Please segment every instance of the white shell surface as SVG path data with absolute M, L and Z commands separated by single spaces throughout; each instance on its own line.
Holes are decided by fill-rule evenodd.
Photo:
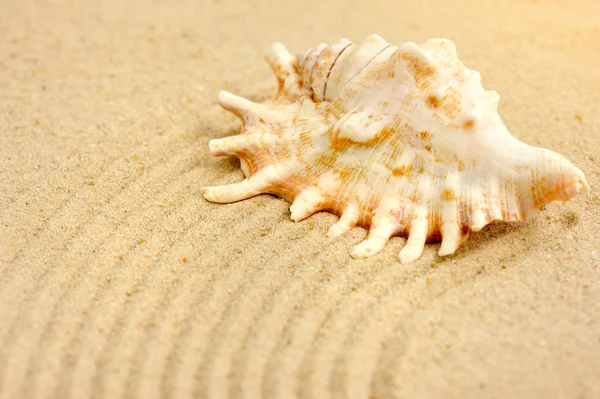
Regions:
M 341 216 L 328 235 L 336 236 L 357 225 L 369 227 L 369 237 L 352 251 L 352 257 L 361 258 L 377 253 L 393 235 L 409 237 L 399 256 L 403 263 L 419 258 L 426 242 L 442 239 L 439 256 L 453 254 L 472 231 L 478 231 L 494 220 L 520 221 L 531 217 L 542 205 L 555 200 L 567 200 L 588 187 L 583 173 L 559 154 L 520 142 L 508 132 L 497 111 L 499 97 L 497 93 L 483 89 L 480 74 L 467 68 L 458 60 L 455 45 L 447 39 L 433 39 L 419 45 L 410 42 L 397 47 L 372 34 L 360 45 L 345 40 L 334 46 L 321 45 L 294 57 L 280 44 L 274 45 L 275 56 L 268 59 L 280 82 L 279 93 L 273 101 L 256 104 L 225 92 L 218 97 L 221 105 L 240 117 L 245 125 L 241 135 L 211 141 L 210 148 L 215 155 L 230 155 L 240 157 L 247 180 L 230 186 L 204 188 L 204 197 L 213 202 L 234 202 L 262 193 L 276 194 L 291 201 L 291 219 L 299 221 L 321 210 L 331 211 Z

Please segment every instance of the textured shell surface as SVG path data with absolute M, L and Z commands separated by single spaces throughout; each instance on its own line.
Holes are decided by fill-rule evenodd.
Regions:
M 292 55 L 279 42 L 273 45 L 274 55 L 267 58 L 279 81 L 278 93 L 273 100 L 258 104 L 226 92 L 219 93 L 219 104 L 242 119 L 243 131 L 238 135 L 212 140 L 208 145 L 213 154 L 239 157 L 246 179 L 241 182 L 224 186 L 202 188 L 206 200 L 221 203 L 235 202 L 263 193 L 275 194 L 291 202 L 291 220 L 300 221 L 319 211 L 330 211 L 340 216 L 327 235 L 334 238 L 357 225 L 369 228 L 368 237 L 353 249 L 351 256 L 361 258 L 377 253 L 393 235 L 408 237 L 398 257 L 403 264 L 417 259 L 422 253 L 426 242 L 441 240 L 439 256 L 453 254 L 472 231 L 478 231 L 493 221 L 521 221 L 532 217 L 542 205 L 557 200 L 565 201 L 589 188 L 583 173 L 565 158 L 555 152 L 527 145 L 511 135 L 498 114 L 499 95 L 482 87 L 480 74 L 465 67 L 458 59 L 455 45 L 448 39 L 432 39 L 420 45 L 408 42 L 398 47 L 391 45 L 375 34 L 358 44 L 345 40 L 330 46 L 324 44 L 297 55 Z

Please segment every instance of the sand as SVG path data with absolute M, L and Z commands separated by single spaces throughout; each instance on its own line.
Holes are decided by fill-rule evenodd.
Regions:
M 600 398 L 600 175 L 598 165 L 600 158 L 600 3 L 593 1 L 404 1 L 177 1 L 0 1 L 0 32 L 0 398 L 479 398 Z M 274 94 L 277 83 L 263 58 L 274 41 L 282 41 L 294 52 L 345 37 L 358 41 L 372 32 L 395 44 L 443 36 L 455 41 L 462 61 L 482 73 L 484 86 L 501 94 L 500 112 L 510 131 L 520 140 L 560 152 L 584 171 L 593 191 L 566 203 L 551 204 L 532 221 L 520 224 L 495 224 L 476 234 L 453 257 L 437 258 L 438 244 L 428 244 L 420 260 L 404 266 L 395 260 L 404 240 L 394 237 L 381 253 L 366 260 L 351 260 L 348 252 L 367 235 L 361 227 L 334 241 L 324 235 L 337 216 L 321 212 L 300 223 L 291 222 L 286 201 L 266 195 L 226 206 L 205 202 L 200 187 L 239 181 L 243 176 L 236 159 L 213 158 L 208 151 L 208 140 L 237 133 L 241 124 L 216 104 L 217 91 L 225 89 L 261 102 Z

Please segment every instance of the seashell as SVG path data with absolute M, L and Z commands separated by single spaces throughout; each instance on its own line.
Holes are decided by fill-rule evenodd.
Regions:
M 241 118 L 244 126 L 241 134 L 211 141 L 208 146 L 213 154 L 239 157 L 246 179 L 241 182 L 224 186 L 203 188 L 203 196 L 211 202 L 230 203 L 264 193 L 274 194 L 291 202 L 291 219 L 298 222 L 319 211 L 330 211 L 340 216 L 327 235 L 338 236 L 357 225 L 370 228 L 367 238 L 350 253 L 357 259 L 378 253 L 392 236 L 408 236 L 399 258 L 402 263 L 413 261 L 421 255 L 426 242 L 441 240 L 440 257 L 454 253 L 472 231 L 478 231 L 493 221 L 521 221 L 532 217 L 542 205 L 557 200 L 565 201 L 589 188 L 583 173 L 566 159 L 557 153 L 520 142 L 508 132 L 498 113 L 499 95 L 482 87 L 480 74 L 465 67 L 458 59 L 455 45 L 448 39 L 431 39 L 420 45 L 409 42 L 397 47 L 372 34 L 361 45 L 344 40 L 334 46 L 322 45 L 295 56 L 279 43 L 273 44 L 274 56 L 267 58 L 278 79 L 280 89 L 273 100 L 258 104 L 226 92 L 219 93 L 219 105 Z

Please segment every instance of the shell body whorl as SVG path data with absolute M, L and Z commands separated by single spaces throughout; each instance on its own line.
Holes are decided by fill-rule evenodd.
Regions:
M 588 187 L 583 173 L 563 157 L 551 151 L 530 146 L 519 141 L 508 132 L 498 113 L 498 93 L 482 88 L 480 74 L 468 69 L 459 61 L 454 43 L 445 39 L 432 39 L 421 45 L 406 43 L 398 47 L 391 45 L 376 35 L 370 35 L 361 45 L 345 40 L 333 46 L 322 45 L 293 57 L 280 43 L 273 46 L 275 56 L 267 58 L 279 80 L 279 91 L 274 100 L 259 105 L 222 91 L 218 99 L 222 106 L 239 116 L 245 125 L 241 135 L 211 141 L 210 148 L 215 155 L 239 156 L 246 178 L 243 182 L 227 186 L 204 188 L 205 198 L 215 202 L 237 201 L 262 193 L 276 194 L 292 202 L 291 217 L 297 222 L 318 211 L 327 210 L 340 215 L 340 220 L 332 226 L 329 235 L 336 236 L 359 224 L 370 228 L 369 235 L 351 254 L 358 259 L 380 251 L 391 236 L 400 235 L 409 237 L 399 257 L 402 262 L 412 261 L 420 256 L 427 241 L 442 239 L 439 255 L 453 254 L 471 231 L 478 231 L 494 220 L 519 221 L 531 217 L 542 205 L 555 200 L 567 200 Z

